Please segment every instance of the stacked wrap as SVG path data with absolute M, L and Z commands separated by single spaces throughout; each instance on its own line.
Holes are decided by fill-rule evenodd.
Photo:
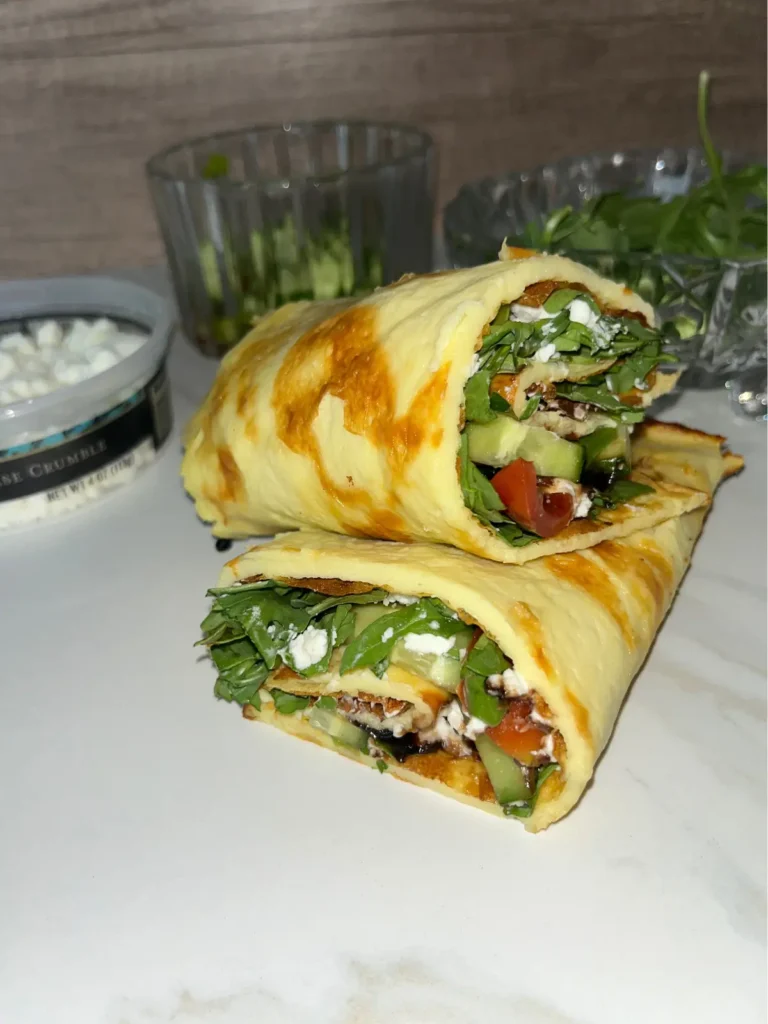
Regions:
M 526 828 L 536 832 L 562 817 L 577 803 L 610 736 L 621 705 L 683 578 L 714 492 L 721 479 L 741 469 L 742 459 L 724 450 L 724 438 L 647 420 L 632 437 L 632 480 L 653 490 L 590 518 L 576 520 L 551 539 L 511 546 L 466 506 L 457 463 L 464 418 L 464 390 L 483 336 L 501 304 L 513 302 L 534 283 L 554 281 L 585 288 L 606 308 L 653 323 L 653 312 L 637 295 L 561 257 L 536 256 L 404 281 L 356 303 L 346 300 L 288 305 L 264 320 L 224 359 L 212 390 L 187 429 L 182 475 L 199 513 L 218 537 L 231 538 L 293 530 L 232 560 L 223 570 L 218 587 L 278 585 L 329 594 L 380 589 L 404 601 L 431 597 L 494 643 L 550 717 L 546 727 L 557 737 L 555 769 L 539 785 L 527 811 Z M 337 666 L 308 681 L 283 652 L 258 698 L 259 674 L 250 697 L 238 698 L 225 686 L 216 693 L 244 704 L 244 714 L 365 763 L 384 765 L 392 775 L 499 814 L 503 811 L 483 761 L 476 753 L 431 745 L 394 759 L 375 749 L 341 743 L 307 716 L 306 704 L 324 699 L 337 709 L 393 698 L 425 715 L 445 691 L 409 683 L 409 675 L 382 664 L 346 686 Z M 213 618 L 224 637 L 249 635 L 247 622 L 227 623 Z M 641 399 L 644 405 L 670 387 L 661 377 Z M 574 379 L 572 368 L 553 366 L 550 380 Z M 286 692 L 293 704 L 305 710 L 286 713 Z M 280 708 L 268 693 L 281 694 Z

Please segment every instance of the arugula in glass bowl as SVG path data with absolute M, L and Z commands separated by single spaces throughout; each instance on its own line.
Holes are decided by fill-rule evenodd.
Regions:
M 505 237 L 510 244 L 565 254 L 634 289 L 658 309 L 666 342 L 687 369 L 683 383 L 702 386 L 716 385 L 732 374 L 765 362 L 767 189 L 765 165 L 716 151 L 707 124 L 709 75 L 700 73 L 697 116 L 702 148 L 596 154 L 465 186 L 446 209 L 444 226 L 449 259 L 461 267 L 494 259 Z

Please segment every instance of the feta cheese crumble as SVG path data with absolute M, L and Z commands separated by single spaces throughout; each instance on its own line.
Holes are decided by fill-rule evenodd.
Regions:
M 34 336 L 16 332 L 0 337 L 0 406 L 44 395 L 91 378 L 109 369 L 138 350 L 145 342 L 148 336 L 123 329 L 111 320 L 101 318 L 92 323 L 78 318 L 66 327 L 54 320 L 45 321 L 34 328 Z
M 510 307 L 509 319 L 521 323 L 532 323 L 553 318 L 557 314 L 553 314 L 546 311 L 543 306 L 530 306 L 514 303 Z
M 574 298 L 568 306 L 568 311 L 571 322 L 582 324 L 588 328 L 593 329 L 599 321 L 600 317 L 584 299 L 578 298 Z
M 488 686 L 492 690 L 500 691 L 504 696 L 511 698 L 523 696 L 529 692 L 529 686 L 525 679 L 518 672 L 511 668 L 507 668 L 500 674 L 495 674 L 488 677 L 487 682 Z
M 454 645 L 454 637 L 445 638 L 429 633 L 421 634 L 409 633 L 403 639 L 404 647 L 409 651 L 416 653 L 438 655 L 445 655 Z
M 383 599 L 382 603 L 386 606 L 394 604 L 409 605 L 416 603 L 419 599 L 418 597 L 402 595 L 401 594 L 391 593 Z
M 586 493 L 582 493 L 575 502 L 573 514 L 574 518 L 583 518 L 587 516 L 592 506 L 592 502 Z
M 539 362 L 546 363 L 558 352 L 555 344 L 550 342 L 539 348 L 534 354 L 533 359 Z
M 328 650 L 328 637 L 325 630 L 309 625 L 305 631 L 289 641 L 288 652 L 294 667 L 298 671 L 303 671 L 324 658 Z

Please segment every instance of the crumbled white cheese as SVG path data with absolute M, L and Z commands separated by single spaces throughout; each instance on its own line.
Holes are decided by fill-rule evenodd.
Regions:
M 383 599 L 382 603 L 386 606 L 393 604 L 411 605 L 417 602 L 420 598 L 413 596 L 408 596 L 399 594 L 391 593 Z
M 594 329 L 600 318 L 598 313 L 597 315 L 587 301 L 580 298 L 576 298 L 571 301 L 567 308 L 571 322 L 579 323 L 590 329 Z
M 602 317 L 592 326 L 593 336 L 599 348 L 605 348 L 609 347 L 613 339 L 621 331 L 621 325 L 617 322 L 608 318 Z
M 491 689 L 500 690 L 505 696 L 510 698 L 522 696 L 528 693 L 530 688 L 528 684 L 521 674 L 512 668 L 508 668 L 502 673 L 489 676 L 487 681 Z
M 467 719 L 464 710 L 458 700 L 454 699 L 449 703 L 441 708 L 433 725 L 428 729 L 419 731 L 419 740 L 423 743 L 432 743 L 437 742 L 456 756 L 463 757 L 470 756 L 472 751 L 466 740 L 472 740 L 486 729 L 486 724 L 473 717 Z
M 540 748 L 532 753 L 537 756 L 547 757 L 550 761 L 554 759 L 554 734 L 550 732 L 544 735 Z
M 465 724 L 464 735 L 467 739 L 474 741 L 476 737 L 484 732 L 487 728 L 487 724 L 477 717 L 471 716 Z
M 456 732 L 461 733 L 464 731 L 464 715 L 460 703 L 456 700 L 452 700 L 445 712 L 445 719 L 448 725 Z
M 479 353 L 474 353 L 470 367 L 469 376 L 473 376 L 479 369 L 481 364 L 481 361 Z
M 534 707 L 531 711 L 529 716 L 531 721 L 548 727 L 552 727 L 552 722 L 548 719 L 542 716 L 538 713 Z
M 543 320 L 551 319 L 556 315 L 546 311 L 543 306 L 529 306 L 513 303 L 510 307 L 510 312 L 509 319 L 521 323 L 531 323 Z
M 381 637 L 382 642 L 388 642 L 394 636 L 394 631 L 392 627 L 387 627 Z
M 577 499 L 574 506 L 573 517 L 576 518 L 583 518 L 587 516 L 592 506 L 592 501 L 585 492 L 580 495 Z
M 406 649 L 415 653 L 439 655 L 445 655 L 454 645 L 454 637 L 445 638 L 432 634 L 423 634 L 409 633 L 404 636 L 403 642 Z
M 0 405 L 37 397 L 96 376 L 131 355 L 145 343 L 147 336 L 123 330 L 111 320 L 102 318 L 93 322 L 78 319 L 66 328 L 53 319 L 35 326 L 34 336 L 16 332 L 0 337 L 0 379 L 3 383 Z
M 556 344 L 550 342 L 542 346 L 534 353 L 533 358 L 536 361 L 544 363 L 548 362 L 557 352 Z
M 310 625 L 305 631 L 289 641 L 288 650 L 291 660 L 296 670 L 303 671 L 318 662 L 327 654 L 328 646 L 328 637 L 326 631 Z

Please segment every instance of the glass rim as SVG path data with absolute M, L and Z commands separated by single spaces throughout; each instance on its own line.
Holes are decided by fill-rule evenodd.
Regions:
M 345 120 L 323 119 L 315 121 L 287 121 L 279 123 L 254 125 L 191 138 L 164 148 L 147 159 L 144 166 L 147 178 L 173 183 L 200 184 L 221 188 L 243 190 L 256 187 L 267 190 L 286 190 L 296 186 L 328 184 L 378 173 L 386 169 L 403 165 L 420 158 L 427 159 L 435 150 L 435 143 L 430 133 L 421 128 L 401 122 L 378 122 L 363 120 Z M 207 178 L 200 174 L 171 174 L 162 164 L 185 148 L 199 146 L 258 132 L 282 133 L 286 134 L 335 129 L 340 127 L 351 129 L 369 129 L 397 131 L 411 136 L 414 142 L 413 148 L 400 156 L 375 162 L 363 167 L 350 168 L 312 175 L 250 177 L 237 180 L 226 178 Z
M 542 163 L 523 171 L 512 170 L 502 174 L 474 180 L 463 184 L 443 209 L 443 229 L 446 240 L 457 240 L 461 234 L 452 223 L 464 206 L 462 194 L 504 184 L 511 187 L 520 182 L 526 182 L 541 176 L 547 171 L 559 171 L 572 168 L 584 162 L 607 161 L 620 155 L 626 160 L 649 160 L 667 153 L 690 156 L 694 154 L 706 162 L 704 148 L 699 145 L 681 146 L 664 145 L 657 147 L 643 147 L 597 150 L 575 156 Z M 721 267 L 726 268 L 753 269 L 768 266 L 768 257 L 757 256 L 742 260 L 715 256 L 706 257 L 676 252 L 651 252 L 635 249 L 622 251 L 562 246 L 556 254 L 576 257 L 580 255 L 650 260 L 667 260 L 676 263 L 694 264 L 703 268 Z M 739 165 L 764 162 L 761 157 L 731 149 L 720 150 L 722 157 Z M 542 216 L 546 218 L 546 211 L 541 211 Z

